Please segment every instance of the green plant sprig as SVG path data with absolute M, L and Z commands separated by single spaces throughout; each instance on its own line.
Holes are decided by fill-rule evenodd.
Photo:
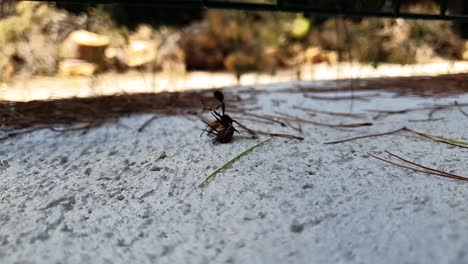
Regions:
M 199 189 L 200 188 L 204 187 L 215 178 L 218 173 L 224 170 L 230 166 L 244 156 L 250 153 L 257 148 L 261 147 L 270 143 L 272 139 L 273 138 L 270 138 L 266 140 L 261 142 L 254 146 L 244 151 L 223 165 L 214 171 L 209 175 L 207 176 L 203 182 L 198 185 Z

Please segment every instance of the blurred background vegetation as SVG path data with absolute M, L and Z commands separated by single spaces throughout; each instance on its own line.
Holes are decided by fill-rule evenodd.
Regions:
M 194 70 L 229 71 L 239 76 L 245 72 L 258 71 L 274 74 L 278 69 L 295 67 L 305 64 L 323 63 L 334 64 L 340 61 L 357 61 L 378 67 L 382 63 L 398 63 L 403 64 L 426 63 L 443 60 L 468 60 L 467 28 L 447 21 L 418 21 L 414 20 L 366 18 L 362 19 L 326 18 L 313 17 L 306 14 L 237 11 L 233 10 L 161 9 L 146 6 L 124 5 L 90 5 L 29 2 L 6 2 L 3 7 L 0 23 L 0 81 L 7 81 L 16 76 L 45 75 L 92 75 L 98 72 L 115 71 L 120 72 L 133 68 L 151 71 L 181 71 Z M 436 2 L 429 0 L 404 1 L 404 10 L 414 12 L 438 12 Z M 382 1 L 348 1 L 352 8 L 380 8 Z M 318 5 L 327 5 L 335 1 L 314 1 Z

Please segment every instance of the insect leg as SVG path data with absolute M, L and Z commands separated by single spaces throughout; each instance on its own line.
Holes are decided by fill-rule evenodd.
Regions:
M 222 118 L 222 114 L 221 116 L 217 111 L 213 111 L 211 112 L 212 114 L 219 123 L 223 124 L 223 125 L 225 128 L 227 124 L 224 123 L 221 118 Z
M 217 132 L 218 133 L 220 132 L 215 128 L 217 127 L 215 127 L 208 122 L 204 120 L 201 121 L 204 122 L 207 126 L 208 127 L 212 130 L 211 131 L 204 129 L 202 131 L 200 135 L 200 137 L 202 136 L 204 132 L 212 132 L 213 130 Z
M 206 133 L 212 134 L 216 136 L 217 136 L 217 133 L 214 132 L 209 130 L 204 129 L 203 128 L 202 133 L 204 132 L 208 132 Z

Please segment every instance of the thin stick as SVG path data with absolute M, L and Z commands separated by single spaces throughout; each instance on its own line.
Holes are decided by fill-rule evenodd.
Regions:
M 199 188 L 205 187 L 208 183 L 212 181 L 218 173 L 230 166 L 244 156 L 250 153 L 255 149 L 265 145 L 271 142 L 271 138 L 270 138 L 244 151 L 223 165 L 207 176 L 203 182 L 198 185 Z
M 335 128 L 353 128 L 365 126 L 370 126 L 374 124 L 367 122 L 363 123 L 341 124 L 327 124 L 309 120 L 296 117 L 275 111 L 275 113 L 276 113 L 283 116 L 260 115 L 246 112 L 239 112 L 245 115 L 251 116 L 262 119 L 281 124 L 283 126 L 289 126 L 296 130 L 298 129 L 292 126 L 288 123 L 286 121 L 300 122 L 307 123 L 315 125 L 320 126 Z
M 255 132 L 252 130 L 248 128 L 239 122 L 234 120 L 232 121 L 235 123 L 245 130 L 250 134 L 255 136 Z
M 40 126 L 42 127 L 37 127 L 29 129 L 16 132 L 11 132 L 6 134 L 5 136 L 1 137 L 0 138 L 0 142 L 5 140 L 19 136 L 25 134 L 33 132 L 39 130 L 45 129 L 49 129 L 49 127 L 44 127 Z
M 466 142 L 458 140 L 448 138 L 437 136 L 432 135 L 427 133 L 420 132 L 407 128 L 404 129 L 407 131 L 413 133 L 422 137 L 424 137 L 432 140 L 438 142 L 446 144 L 463 148 L 468 148 L 468 142 Z
M 430 174 L 434 174 L 440 176 L 447 176 L 447 174 L 442 173 L 430 172 L 426 170 L 415 168 L 402 164 L 386 159 L 372 154 L 371 153 L 367 153 L 368 155 L 372 157 L 388 163 L 396 166 L 411 170 L 418 172 L 426 173 Z
M 289 122 L 291 121 L 295 122 L 297 120 L 291 120 L 287 119 L 289 120 L 284 119 L 285 124 L 291 128 L 299 132 L 300 133 L 302 133 L 303 132 L 301 127 L 300 126 L 300 122 L 297 122 L 298 126 L 297 127 L 291 124 L 293 123 Z
M 154 116 L 150 118 L 146 121 L 139 127 L 137 131 L 139 132 L 143 132 L 144 129 L 152 122 L 158 118 L 160 117 L 156 115 L 154 115 Z
M 329 100 L 333 101 L 346 100 L 356 100 L 368 102 L 371 100 L 369 98 L 372 96 L 358 96 L 354 95 L 350 96 L 339 96 L 331 97 L 323 96 L 309 95 L 305 95 L 304 93 L 304 97 L 312 99 L 321 100 Z
M 99 122 L 94 122 L 96 123 L 91 123 L 80 127 L 76 127 L 59 129 L 52 127 L 49 128 L 51 131 L 63 133 L 73 132 L 77 132 L 81 131 L 80 135 L 83 135 L 87 133 L 92 128 L 96 127 L 100 124 L 102 124 Z
M 436 107 L 432 109 L 428 114 L 428 119 L 433 119 L 434 114 L 437 112 L 437 111 L 442 110 L 445 108 L 443 107 Z
M 346 51 L 348 56 L 348 60 L 350 69 L 351 76 L 350 77 L 350 83 L 351 97 L 350 112 L 352 112 L 353 111 L 355 94 L 354 95 L 355 89 L 355 81 L 354 77 L 352 73 L 353 63 L 353 59 L 350 44 L 351 46 L 351 41 L 347 25 L 342 17 L 340 17 L 341 24 L 343 28 L 344 32 Z
M 404 131 L 409 132 L 422 137 L 433 140 L 434 141 L 446 144 L 463 148 L 468 148 L 468 142 L 441 137 L 432 135 L 430 134 L 419 132 L 412 129 L 410 129 L 406 127 L 401 128 L 393 131 L 381 133 L 366 135 L 349 138 L 341 140 L 326 142 L 323 144 L 335 144 L 342 143 L 355 140 L 367 138 L 374 137 L 384 136 L 398 133 L 399 132 Z
M 246 120 L 267 124 L 274 124 L 274 122 L 261 119 L 257 118 L 244 117 L 238 116 L 234 116 L 235 119 Z
M 456 101 L 454 103 L 458 108 L 458 109 L 464 116 L 468 117 L 468 113 L 463 110 L 461 105 Z
M 427 170 L 437 173 L 443 174 L 456 176 L 461 178 L 465 178 L 462 176 L 450 173 L 445 172 L 440 170 L 435 169 L 419 164 L 405 158 L 399 156 L 390 152 L 390 151 L 385 150 L 386 153 L 390 155 L 403 161 L 421 168 Z
M 326 142 L 323 144 L 335 144 L 347 142 L 360 139 L 375 137 L 378 137 L 388 135 L 395 134 L 402 131 L 404 131 L 407 129 L 404 127 L 393 131 L 381 133 L 372 134 L 359 136 L 345 139 L 334 141 Z
M 436 118 L 420 119 L 410 119 L 407 121 L 412 122 L 430 122 L 444 120 L 445 118 L 443 117 L 439 117 L 441 118 Z
M 448 178 L 465 181 L 468 181 L 468 177 L 461 176 L 441 171 L 427 167 L 414 163 L 411 162 L 411 164 L 414 164 L 419 167 L 424 168 L 429 168 L 427 169 L 420 169 L 409 166 L 392 161 L 381 157 L 379 157 L 370 153 L 367 154 L 372 157 L 380 160 L 393 165 L 418 172 L 435 175 Z M 399 157 L 397 158 L 399 158 L 405 161 L 406 160 Z
M 287 114 L 281 113 L 275 111 L 275 113 L 282 115 L 286 117 L 290 120 L 298 122 L 302 122 L 311 124 L 319 126 L 334 128 L 353 128 L 365 126 L 372 126 L 373 124 L 368 122 L 362 123 L 341 124 L 330 124 L 322 123 L 305 119 L 300 118 L 292 116 Z M 278 118 L 282 119 L 286 119 L 283 117 L 278 117 Z
M 273 123 L 277 123 L 284 127 L 288 126 L 283 122 L 275 119 L 275 117 L 273 117 L 261 115 L 250 113 L 244 111 L 238 110 L 240 111 L 234 111 L 234 112 L 243 114 L 249 116 L 255 117 L 261 119 L 273 122 Z
M 334 116 L 339 116 L 355 118 L 363 118 L 364 114 L 343 113 L 339 112 L 331 112 L 327 111 L 319 110 L 303 107 L 297 106 L 293 106 L 294 109 L 298 109 L 303 111 L 306 112 L 316 113 Z
M 280 137 L 289 139 L 304 140 L 304 138 L 303 137 L 287 134 L 273 133 L 257 130 L 252 130 L 251 128 L 251 131 L 256 132 L 254 133 L 259 134 L 268 135 L 274 137 Z
M 375 112 L 379 113 L 377 115 L 372 118 L 375 120 L 377 120 L 383 117 L 391 115 L 403 114 L 407 113 L 411 111 L 410 109 L 404 109 L 402 110 L 367 110 L 370 112 Z

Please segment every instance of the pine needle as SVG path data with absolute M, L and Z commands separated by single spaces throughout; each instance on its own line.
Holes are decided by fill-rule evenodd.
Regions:
M 430 134 L 417 131 L 407 128 L 405 128 L 405 130 L 412 133 L 420 136 L 426 138 L 430 139 L 434 141 L 442 143 L 459 147 L 464 148 L 468 148 L 468 142 L 466 142 L 459 140 L 448 138 L 432 135 Z
M 349 138 L 348 138 L 341 140 L 326 142 L 323 144 L 335 144 L 347 142 L 356 140 L 361 139 L 373 137 L 377 137 L 395 134 L 404 131 L 409 132 L 422 137 L 432 140 L 436 142 L 442 143 L 459 147 L 464 148 L 468 148 L 468 142 L 463 141 L 444 137 L 437 136 L 430 134 L 417 131 L 406 127 L 402 127 L 402 128 L 395 130 L 387 132 L 382 133 L 365 135 Z
M 464 181 L 468 181 L 468 177 L 454 174 L 428 167 L 420 164 L 392 153 L 388 151 L 384 151 L 388 154 L 402 161 L 412 165 L 416 167 L 414 167 L 404 164 L 398 163 L 391 160 L 387 159 L 368 153 L 368 155 L 372 157 L 387 163 L 403 168 L 418 172 L 449 178 Z
M 201 188 L 205 186 L 215 178 L 217 174 L 223 170 L 224 170 L 230 166 L 244 156 L 250 153 L 257 148 L 261 147 L 271 142 L 271 138 L 270 138 L 244 151 L 223 165 L 214 171 L 209 175 L 208 175 L 202 183 L 197 186 Z
M 379 137 L 382 136 L 395 134 L 402 131 L 405 131 L 406 128 L 402 127 L 404 128 L 402 128 L 388 132 L 373 134 L 364 135 L 350 138 L 348 138 L 341 140 L 325 142 L 324 144 L 335 144 L 342 143 L 350 141 L 352 141 L 360 139 L 375 137 Z

